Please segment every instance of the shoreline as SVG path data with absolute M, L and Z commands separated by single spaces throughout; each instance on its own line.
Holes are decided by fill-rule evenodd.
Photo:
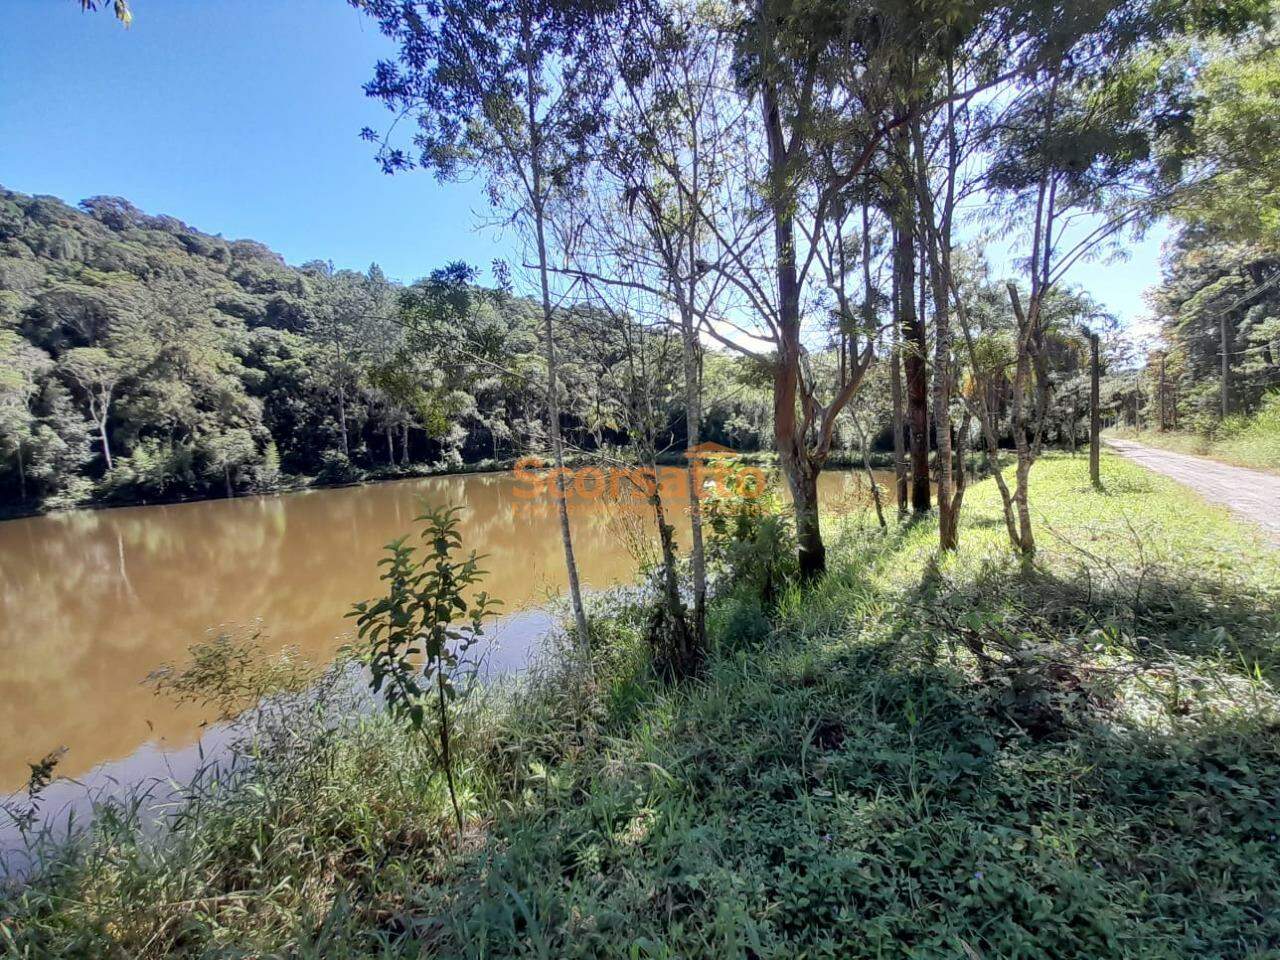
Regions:
M 453 468 L 441 468 L 435 465 L 392 471 L 388 469 L 372 470 L 358 479 L 345 482 L 328 482 L 302 476 L 293 477 L 270 489 L 250 491 L 229 498 L 224 496 L 181 496 L 169 498 L 111 501 L 88 501 L 74 507 L 55 509 L 8 505 L 0 506 L 0 522 L 89 511 L 100 511 L 133 507 L 159 506 L 244 499 L 321 490 L 368 486 L 405 480 L 506 473 L 512 472 L 520 459 L 530 456 L 551 456 L 547 454 L 524 454 L 517 458 L 498 460 L 483 460 Z M 823 470 L 862 470 L 862 462 L 851 457 L 833 456 Z M 776 463 L 776 454 L 757 451 L 742 454 L 740 459 L 749 464 Z M 685 467 L 683 455 L 667 455 L 658 457 L 658 466 Z M 892 469 L 892 462 L 883 456 L 872 454 L 872 469 Z M 595 459 L 588 454 L 564 458 L 567 465 L 590 463 Z

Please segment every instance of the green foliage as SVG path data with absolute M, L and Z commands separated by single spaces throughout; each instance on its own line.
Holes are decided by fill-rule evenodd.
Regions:
M 797 576 L 794 528 L 790 514 L 784 511 L 779 491 L 780 476 L 733 460 L 715 463 L 718 476 L 704 504 L 704 516 L 707 557 L 710 569 L 718 579 L 754 598 L 766 608 L 772 606 L 785 586 Z
M 359 638 L 367 644 L 372 691 L 381 695 L 389 710 L 421 732 L 426 721 L 426 698 L 433 694 L 442 765 L 448 783 L 460 834 L 464 825 L 456 796 L 450 740 L 450 703 L 460 695 L 456 677 L 469 649 L 482 637 L 484 621 L 493 615 L 498 602 L 482 591 L 469 596 L 485 576 L 474 550 L 464 558 L 456 558 L 463 546 L 458 530 L 460 507 L 432 510 L 419 517 L 426 549 L 421 559 L 403 537 L 387 546 L 388 555 L 378 563 L 386 569 L 380 579 L 388 585 L 386 597 L 356 604 L 350 615 L 355 618 Z
M 189 446 L 175 446 L 157 438 L 143 438 L 129 456 L 116 459 L 113 469 L 107 472 L 97 486 L 98 496 L 105 500 L 122 502 L 164 498 L 175 485 L 180 489 L 192 482 L 195 463 L 194 454 Z
M 1111 432 L 1118 437 L 1136 439 L 1147 444 L 1212 458 L 1247 467 L 1275 471 L 1280 470 L 1280 393 L 1272 393 L 1263 399 L 1256 413 L 1250 416 L 1234 415 L 1223 421 L 1211 421 L 1201 433 L 1170 431 L 1119 429 Z
M 362 273 L 315 262 L 292 268 L 261 244 L 206 235 L 170 217 L 147 215 L 122 198 L 92 197 L 76 210 L 53 199 L 0 190 L 0 502 L 17 509 L 45 509 L 89 501 L 121 502 L 225 495 L 299 484 L 313 477 L 324 483 L 353 483 L 370 471 L 452 469 L 544 449 L 544 396 L 538 305 L 527 299 L 474 286 L 474 270 L 452 263 L 405 288 L 392 283 L 375 266 Z M 572 317 L 576 334 L 561 345 L 560 400 L 566 440 L 581 447 L 625 443 L 626 430 L 600 406 L 601 384 L 621 354 L 622 332 L 600 311 L 580 309 Z M 714 403 L 719 389 L 734 392 L 736 360 L 716 358 L 721 378 L 708 383 L 708 403 Z M 682 430 L 680 412 L 670 398 L 655 412 L 665 430 Z M 763 426 L 744 426 L 748 447 L 759 447 Z M 107 470 L 101 435 L 105 433 L 115 469 Z
M 1178 215 L 1191 224 L 1232 239 L 1261 241 L 1274 248 L 1280 237 L 1280 137 L 1280 48 L 1274 32 L 1253 39 L 1233 50 L 1222 47 L 1210 49 L 1205 67 L 1196 74 L 1196 104 L 1190 144 L 1185 148 L 1193 185 L 1183 193 L 1177 208 Z
M 359 468 L 355 466 L 345 454 L 337 450 L 327 450 L 321 456 L 320 467 L 316 477 L 318 481 L 325 484 L 338 485 L 349 484 L 359 482 L 363 475 Z

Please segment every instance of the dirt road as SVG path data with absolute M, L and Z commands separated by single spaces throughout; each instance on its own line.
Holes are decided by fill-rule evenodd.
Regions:
M 1149 447 L 1129 440 L 1107 440 L 1110 449 L 1156 472 L 1169 477 L 1193 489 L 1207 500 L 1224 505 L 1236 514 L 1260 527 L 1273 544 L 1280 546 L 1280 476 L 1227 464 L 1205 458 Z

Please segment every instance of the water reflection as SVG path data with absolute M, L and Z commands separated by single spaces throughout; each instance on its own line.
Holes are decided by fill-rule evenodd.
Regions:
M 79 777 L 105 761 L 174 750 L 195 743 L 206 716 L 196 707 L 179 707 L 155 697 L 140 681 L 161 663 L 183 659 L 189 644 L 227 625 L 259 622 L 274 645 L 294 645 L 315 661 L 326 661 L 349 636 L 350 621 L 343 619 L 352 602 L 379 592 L 377 561 L 385 544 L 409 531 L 422 506 L 462 505 L 464 542 L 488 554 L 486 590 L 504 601 L 507 614 L 540 605 L 565 586 L 555 509 L 530 509 L 509 473 L 427 479 L 273 496 L 79 513 L 0 522 L 0 793 L 17 789 L 27 776 L 27 763 L 63 745 L 70 748 L 57 772 Z M 597 588 L 632 578 L 636 564 L 629 547 L 641 506 L 604 500 L 574 500 L 570 518 L 586 585 Z M 545 630 L 545 619 L 526 615 L 509 618 L 491 662 L 502 671 L 518 668 L 530 639 Z M 823 497 L 831 503 L 866 481 L 833 472 L 823 476 Z M 673 512 L 679 541 L 687 547 L 688 519 Z

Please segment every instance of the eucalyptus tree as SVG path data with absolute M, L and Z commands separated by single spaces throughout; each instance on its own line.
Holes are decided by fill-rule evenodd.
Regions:
M 659 11 L 644 4 L 628 7 L 627 28 L 612 34 L 594 51 L 598 68 L 618 77 L 606 106 L 606 122 L 592 166 L 592 190 L 570 207 L 574 242 L 567 274 L 580 281 L 617 314 L 638 309 L 652 324 L 669 326 L 678 336 L 686 441 L 686 494 L 691 526 L 690 564 L 693 584 L 691 647 L 700 652 L 704 643 L 707 582 L 702 513 L 703 482 L 700 444 L 703 413 L 702 342 L 711 326 L 728 324 L 723 249 L 703 219 L 718 220 L 726 201 L 724 164 L 732 161 L 735 127 L 742 119 L 743 104 L 724 92 L 732 86 L 733 47 L 708 10 L 677 2 Z M 626 351 L 631 370 L 637 355 L 633 345 Z
M 738 303 L 705 329 L 709 336 L 772 370 L 774 442 L 792 494 L 802 577 L 812 578 L 825 570 L 826 555 L 819 524 L 816 479 L 829 456 L 837 419 L 858 390 L 874 356 L 876 336 L 861 305 L 866 295 L 850 299 L 842 288 L 857 283 L 858 258 L 823 259 L 824 252 L 857 249 L 860 225 L 848 201 L 848 191 L 860 181 L 896 124 L 881 112 L 876 87 L 881 74 L 876 54 L 893 41 L 879 32 L 873 4 L 801 4 L 780 0 L 730 6 L 720 27 L 735 43 L 734 94 L 745 105 L 738 133 L 721 144 L 734 162 L 724 164 L 726 180 L 720 187 L 732 200 L 712 208 L 697 206 L 698 220 L 724 252 L 716 266 Z M 825 381 L 810 356 L 856 332 L 859 346 Z
M 997 114 L 995 90 L 1016 80 L 1035 51 L 1012 4 L 992 2 L 960 4 L 935 0 L 912 0 L 901 9 L 898 29 L 904 57 L 894 73 L 899 109 L 909 114 L 905 135 L 896 142 L 894 153 L 912 227 L 898 230 L 898 242 L 904 245 L 904 255 L 895 257 L 895 268 L 904 271 L 897 285 L 909 303 L 902 312 L 912 319 L 916 309 L 909 302 L 913 288 L 912 234 L 921 251 L 920 314 L 914 349 L 923 351 L 926 302 L 933 321 L 933 429 L 937 447 L 937 489 L 940 549 L 953 551 L 958 545 L 958 522 L 965 491 L 964 452 L 975 405 L 966 397 L 960 430 L 953 435 L 952 405 L 957 395 L 958 363 L 954 355 L 954 316 L 972 349 L 972 332 L 954 254 L 958 212 L 964 202 L 981 198 L 984 149 Z M 996 456 L 996 432 L 984 389 L 973 392 L 991 458 Z M 996 459 L 991 460 L 997 484 L 1003 484 Z
M 911 128 L 927 113 L 946 103 L 974 98 L 1024 74 L 1033 44 L 1026 37 L 1022 4 L 981 6 L 978 13 L 998 19 L 1008 61 L 1002 68 L 983 71 L 970 85 L 937 91 L 920 76 L 916 61 L 939 47 L 958 46 L 971 15 L 966 4 L 867 0 L 856 3 L 795 3 L 790 0 L 765 0 L 735 7 L 741 89 L 759 105 L 758 125 L 746 144 L 757 149 L 751 180 L 762 185 L 755 199 L 760 214 L 745 232 L 756 244 L 754 264 L 746 253 L 734 257 L 735 281 L 760 316 L 761 336 L 775 354 L 775 441 L 794 496 L 803 574 L 813 575 L 825 564 L 816 503 L 816 474 L 828 457 L 835 418 L 854 396 L 873 357 L 878 331 L 873 311 L 853 308 L 839 287 L 866 256 L 840 257 L 838 270 L 819 271 L 823 251 L 855 250 L 859 231 L 856 192 L 879 165 L 896 166 L 897 183 L 885 183 L 901 203 L 895 211 L 897 322 L 910 337 L 909 407 L 914 414 L 913 445 L 916 507 L 928 509 L 927 420 L 925 392 L 926 335 L 914 308 L 917 220 Z M 864 347 L 844 365 L 827 403 L 822 403 L 805 359 L 814 346 L 814 306 L 825 301 L 828 322 L 841 334 L 859 333 Z M 873 299 L 871 290 L 863 289 L 863 305 Z
M 584 68 L 594 32 L 594 19 L 604 7 L 558 0 L 431 0 L 350 0 L 352 5 L 368 13 L 399 47 L 397 60 L 380 61 L 365 91 L 415 126 L 409 147 L 397 145 L 395 125 L 384 137 L 366 128 L 365 138 L 378 143 L 378 156 L 384 170 L 391 173 L 421 165 L 449 180 L 475 171 L 486 179 L 491 203 L 520 228 L 533 251 L 542 309 L 547 370 L 547 423 L 556 472 L 558 510 L 570 592 L 580 644 L 587 644 L 588 629 L 571 534 L 564 486 L 556 343 L 547 234 L 548 209 L 572 184 L 583 165 L 587 139 L 598 123 L 598 106 L 609 78 Z

